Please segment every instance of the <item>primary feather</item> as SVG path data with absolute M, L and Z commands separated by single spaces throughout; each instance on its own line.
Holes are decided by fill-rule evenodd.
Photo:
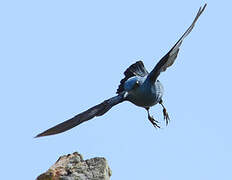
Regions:
M 173 64 L 177 56 L 179 51 L 179 47 L 180 47 L 184 39 L 192 30 L 195 24 L 200 16 L 204 10 L 207 4 L 203 5 L 205 6 L 199 8 L 198 12 L 192 23 L 189 27 L 181 37 L 171 49 L 157 64 L 153 70 L 151 72 L 148 77 L 152 82 L 155 82 L 157 78 L 160 74 L 162 72 L 163 72 L 169 67 Z
M 123 101 L 123 94 L 121 94 L 107 100 L 77 115 L 72 118 L 53 127 L 37 135 L 36 137 L 46 136 L 56 134 L 61 133 L 70 129 L 80 124 L 93 118 L 97 116 L 100 116 L 104 114 L 108 111 L 115 105 Z

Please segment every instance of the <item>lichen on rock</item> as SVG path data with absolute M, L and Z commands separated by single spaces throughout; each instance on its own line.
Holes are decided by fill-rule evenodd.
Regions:
M 36 180 L 109 180 L 112 173 L 105 158 L 100 157 L 92 158 L 84 161 L 82 155 L 76 152 L 72 153 L 74 154 L 70 154 L 62 156 L 57 160 L 55 164 L 50 167 L 47 171 L 39 176 L 38 176 Z

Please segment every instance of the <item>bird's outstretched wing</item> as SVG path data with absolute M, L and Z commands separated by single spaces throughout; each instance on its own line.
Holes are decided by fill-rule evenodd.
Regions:
M 61 133 L 70 129 L 80 124 L 93 118 L 97 116 L 100 116 L 104 114 L 109 110 L 115 105 L 119 103 L 123 102 L 124 99 L 122 94 L 121 94 L 107 100 L 81 113 L 70 119 L 51 128 L 37 135 L 35 138 L 45 136 L 52 135 L 56 134 Z
M 173 64 L 177 56 L 179 51 L 179 47 L 181 46 L 182 42 L 187 35 L 191 32 L 194 26 L 200 15 L 201 15 L 205 8 L 207 4 L 206 4 L 202 7 L 204 8 L 200 7 L 198 12 L 195 18 L 190 26 L 176 43 L 166 55 L 159 61 L 155 67 L 151 72 L 148 77 L 152 82 L 155 82 L 160 73 L 165 71 L 167 68 Z

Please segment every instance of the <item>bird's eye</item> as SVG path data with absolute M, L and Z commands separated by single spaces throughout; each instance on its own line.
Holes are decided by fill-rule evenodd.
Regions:
M 139 81 L 136 81 L 134 85 L 133 89 L 136 88 L 138 88 L 140 86 Z

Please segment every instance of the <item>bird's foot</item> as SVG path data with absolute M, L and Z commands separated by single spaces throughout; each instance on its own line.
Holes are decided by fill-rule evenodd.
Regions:
M 165 122 L 166 122 L 166 127 L 170 121 L 169 115 L 168 114 L 166 108 L 163 108 L 163 114 Z
M 162 100 L 158 103 L 161 104 L 163 108 L 163 112 L 164 120 L 166 124 L 166 127 L 170 121 L 170 119 L 166 109 L 164 105 L 163 106 L 163 101 Z
M 149 120 L 155 128 L 160 128 L 160 126 L 158 124 L 159 122 L 153 118 L 153 116 L 148 115 L 148 118 Z

